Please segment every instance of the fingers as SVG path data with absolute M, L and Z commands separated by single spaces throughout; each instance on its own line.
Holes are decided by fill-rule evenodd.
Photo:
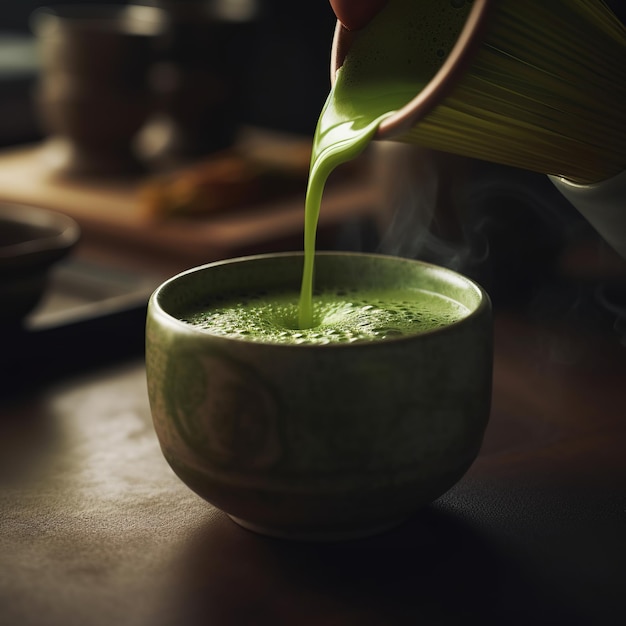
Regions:
M 330 0 L 330 3 L 339 21 L 349 30 L 357 30 L 364 27 L 386 4 L 388 0 Z

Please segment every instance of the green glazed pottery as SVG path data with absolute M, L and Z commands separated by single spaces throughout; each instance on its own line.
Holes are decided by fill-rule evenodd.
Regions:
M 317 288 L 396 286 L 434 291 L 463 304 L 470 311 L 464 318 L 429 332 L 375 341 L 321 345 L 271 344 L 215 335 L 180 320 L 186 311 L 227 293 L 300 288 L 303 254 L 281 253 L 227 260 L 187 270 L 165 282 L 151 296 L 147 314 L 146 345 L 147 384 L 154 425 L 165 459 L 187 486 L 246 528 L 266 535 L 302 540 L 338 540 L 374 534 L 396 525 L 443 494 L 461 479 L 479 453 L 490 410 L 492 370 L 492 322 L 490 298 L 478 284 L 451 270 L 413 260 L 372 254 L 323 252 L 316 254 L 315 283 Z

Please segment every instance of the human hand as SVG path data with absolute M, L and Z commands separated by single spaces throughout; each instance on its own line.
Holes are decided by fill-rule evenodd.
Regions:
M 349 30 L 357 30 L 364 27 L 386 4 L 388 0 L 330 0 L 330 3 L 339 21 Z

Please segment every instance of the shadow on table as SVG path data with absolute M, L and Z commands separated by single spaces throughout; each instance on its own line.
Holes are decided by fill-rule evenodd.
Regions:
M 188 546 L 181 564 L 181 606 L 173 607 L 184 624 L 211 623 L 236 626 L 273 624 L 330 624 L 367 626 L 377 624 L 492 624 L 575 624 L 576 620 L 546 598 L 512 559 L 508 559 L 485 537 L 451 513 L 428 508 L 394 531 L 371 538 L 340 543 L 294 543 L 264 538 L 238 528 L 226 516 L 199 530 Z
M 3 349 L 0 355 L 0 397 L 7 396 L 36 388 L 66 376 L 84 373 L 125 359 L 144 357 L 146 304 L 125 310 L 117 311 L 105 316 L 76 321 L 72 324 L 53 326 L 41 330 L 29 331 L 18 329 L 6 336 L 2 336 Z

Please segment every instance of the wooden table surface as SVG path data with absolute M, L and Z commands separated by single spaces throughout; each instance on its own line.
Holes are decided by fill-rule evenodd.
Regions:
M 298 625 L 539 624 L 623 625 L 626 621 L 626 346 L 611 329 L 569 328 L 567 324 L 542 323 L 504 310 L 496 315 L 493 412 L 481 455 L 466 476 L 452 490 L 403 525 L 387 533 L 363 540 L 320 545 L 288 542 L 258 536 L 235 525 L 225 515 L 193 494 L 174 476 L 161 455 L 151 424 L 141 353 L 96 367 L 80 367 L 32 387 L 4 391 L 0 406 L 0 625 L 30 626 Z
M 50 166 L 46 143 L 13 147 L 0 151 L 0 203 L 17 203 L 21 205 L 33 205 L 61 212 L 75 219 L 80 225 L 84 241 L 92 248 L 99 246 L 115 251 L 115 256 L 134 265 L 142 264 L 156 269 L 179 270 L 224 258 L 268 251 L 301 249 L 303 240 L 305 180 L 302 184 L 302 192 L 271 200 L 214 211 L 192 217 L 183 215 L 164 219 L 153 218 L 146 214 L 141 190 L 154 174 L 91 178 L 69 178 L 61 176 Z M 375 219 L 379 210 L 366 158 L 336 185 L 330 185 L 324 196 L 323 211 L 320 215 L 318 238 L 321 245 L 330 245 L 341 225 L 351 220 Z

